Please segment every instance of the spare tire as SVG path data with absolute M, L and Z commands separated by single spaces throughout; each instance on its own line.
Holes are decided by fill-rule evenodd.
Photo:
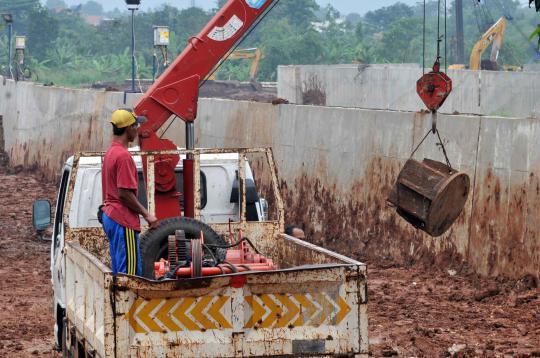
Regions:
M 155 279 L 154 272 L 154 262 L 158 261 L 162 258 L 167 258 L 168 242 L 168 236 L 175 234 L 176 230 L 184 230 L 187 238 L 194 237 L 198 237 L 202 230 L 205 244 L 220 245 L 227 245 L 221 236 L 214 231 L 210 226 L 200 221 L 187 217 L 172 217 L 160 221 L 159 226 L 155 229 L 146 231 L 140 238 L 140 250 L 142 261 L 142 274 L 144 278 Z

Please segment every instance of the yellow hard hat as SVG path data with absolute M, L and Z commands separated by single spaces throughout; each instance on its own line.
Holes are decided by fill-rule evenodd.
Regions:
M 110 122 L 118 128 L 124 128 L 132 125 L 136 122 L 140 124 L 145 122 L 146 118 L 141 116 L 136 116 L 131 110 L 127 109 L 118 109 L 113 112 L 111 118 Z

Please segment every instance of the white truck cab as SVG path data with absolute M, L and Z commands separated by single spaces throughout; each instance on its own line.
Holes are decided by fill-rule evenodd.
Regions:
M 201 189 L 201 221 L 208 223 L 239 221 L 239 201 L 234 193 L 238 186 L 238 153 L 217 153 L 215 154 L 202 154 L 200 159 L 201 173 L 200 183 Z M 83 228 L 102 227 L 97 218 L 98 208 L 102 203 L 101 157 L 81 157 L 72 195 L 72 203 L 69 214 L 69 227 L 74 228 Z M 55 213 L 51 247 L 51 273 L 54 296 L 53 302 L 54 306 L 56 343 L 60 348 L 61 344 L 59 332 L 65 312 L 66 298 L 65 300 L 64 263 L 63 253 L 60 248 L 64 248 L 63 214 L 65 201 L 67 196 L 71 171 L 73 164 L 73 155 L 66 162 L 62 172 Z M 246 165 L 246 193 L 247 217 L 248 221 L 267 221 L 268 205 L 265 199 L 259 197 L 255 188 L 253 174 L 248 162 Z M 137 168 L 139 184 L 138 195 L 139 201 L 146 206 L 147 202 L 141 156 L 133 156 Z M 180 193 L 182 186 L 182 159 L 176 169 L 177 188 Z M 138 146 L 128 149 L 133 152 L 139 151 Z M 180 206 L 183 207 L 182 195 L 180 197 Z M 141 223 L 145 223 L 141 216 Z

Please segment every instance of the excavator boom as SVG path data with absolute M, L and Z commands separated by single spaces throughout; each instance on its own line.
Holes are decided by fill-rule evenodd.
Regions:
M 495 62 L 497 61 L 499 51 L 502 45 L 504 34 L 506 27 L 506 19 L 502 17 L 484 33 L 481 38 L 474 46 L 471 52 L 470 61 L 470 69 L 475 70 L 481 69 L 481 59 L 482 55 L 489 46 L 492 45 L 492 48 L 490 56 L 490 61 Z
M 250 81 L 255 82 L 258 71 L 259 64 L 262 57 L 262 51 L 258 48 L 250 48 L 248 49 L 244 49 L 236 50 L 229 55 L 228 59 L 253 59 L 250 67 Z
M 506 19 L 502 16 L 498 21 L 489 28 L 475 44 L 471 52 L 469 63 L 469 69 L 474 70 L 480 70 L 482 67 L 482 55 L 491 44 L 492 47 L 490 55 L 490 60 L 492 63 L 496 63 L 500 49 L 501 49 L 506 27 Z M 465 64 L 454 64 L 447 67 L 450 69 L 466 69 Z

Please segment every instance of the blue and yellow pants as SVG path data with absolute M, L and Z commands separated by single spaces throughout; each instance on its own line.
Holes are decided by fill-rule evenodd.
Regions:
M 122 226 L 103 213 L 103 228 L 109 240 L 110 255 L 112 260 L 112 268 L 113 274 L 123 273 L 140 276 L 142 275 L 142 261 L 140 256 L 139 241 L 139 232 L 129 228 Z

